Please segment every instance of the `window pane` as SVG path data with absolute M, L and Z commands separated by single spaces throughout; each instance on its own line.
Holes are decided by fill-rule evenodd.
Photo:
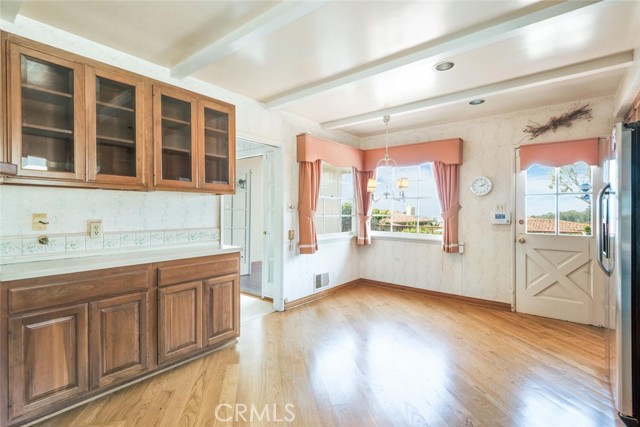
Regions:
M 372 211 L 372 231 L 390 231 L 391 228 L 389 215 L 390 211 L 385 209 L 373 208 Z
M 341 211 L 342 215 L 352 215 L 353 213 L 353 202 L 350 200 L 343 200 L 342 203 L 341 207 Z
M 592 191 L 591 176 L 591 169 L 585 162 L 579 162 L 574 164 L 561 167 L 559 170 L 558 179 L 559 191 L 563 193 L 588 193 Z
M 344 198 L 354 198 L 354 193 L 353 174 L 350 172 L 343 172 L 341 176 L 341 190 L 340 195 Z
M 341 232 L 341 217 L 339 216 L 325 216 L 324 221 L 324 233 L 336 233 Z
M 566 235 L 585 235 L 589 236 L 592 234 L 591 227 L 592 220 L 591 217 L 591 202 L 584 200 L 584 195 L 560 195 L 558 199 L 559 225 L 559 234 Z
M 340 199 L 329 198 L 325 198 L 324 201 L 324 215 L 337 215 L 341 214 L 341 203 Z
M 532 165 L 526 172 L 526 194 L 544 194 L 555 193 L 556 189 L 556 168 L 537 165 Z
M 351 232 L 353 229 L 353 217 L 351 216 L 344 216 L 342 217 L 342 221 L 341 223 L 342 227 L 341 231 L 344 232 Z
M 526 196 L 527 231 L 527 233 L 544 234 L 556 234 L 556 195 L 545 195 L 543 196 Z

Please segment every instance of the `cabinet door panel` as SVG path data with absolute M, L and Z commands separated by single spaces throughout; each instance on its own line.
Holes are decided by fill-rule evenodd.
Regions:
M 238 275 L 228 275 L 220 277 L 209 279 L 205 282 L 205 345 L 212 345 L 224 340 L 237 336 L 239 333 L 239 311 L 238 309 L 239 299 Z
M 10 43 L 9 86 L 9 109 L 11 154 L 12 162 L 18 164 L 18 172 L 20 176 L 75 180 L 85 180 L 85 134 L 84 99 L 84 79 L 82 65 L 71 61 Z
M 144 103 L 143 84 L 142 80 L 102 70 L 87 67 L 86 81 L 87 89 L 87 103 L 88 157 L 88 180 L 92 181 L 143 186 L 145 181 L 144 166 L 144 116 L 143 107 Z
M 147 293 L 137 293 L 135 294 L 112 298 L 90 304 L 91 323 L 90 328 L 90 360 L 91 382 L 92 388 L 102 387 L 148 370 Z
M 153 102 L 154 159 L 154 184 L 159 187 L 180 188 L 196 188 L 198 180 L 197 171 L 197 131 L 196 98 L 190 96 L 183 91 L 158 86 L 154 88 Z
M 199 136 L 201 140 L 199 156 L 199 165 L 200 171 L 199 188 L 206 189 L 222 193 L 231 193 L 235 191 L 235 111 L 232 106 L 216 103 L 210 101 L 200 100 L 199 105 Z
M 162 363 L 168 360 L 188 354 L 202 348 L 202 281 L 196 281 L 167 287 L 159 289 L 159 298 L 158 315 L 159 319 L 158 330 L 158 362 Z
M 10 337 L 9 344 L 9 375 L 10 413 L 11 419 L 60 400 L 81 394 L 88 389 L 87 338 L 87 305 L 79 305 L 72 307 L 36 314 L 9 318 Z

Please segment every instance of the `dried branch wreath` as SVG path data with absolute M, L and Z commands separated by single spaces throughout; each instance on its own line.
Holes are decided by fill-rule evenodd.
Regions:
M 527 125 L 522 131 L 531 135 L 529 139 L 533 139 L 551 130 L 555 132 L 558 127 L 570 127 L 572 123 L 577 120 L 590 120 L 592 117 L 592 110 L 589 103 L 584 105 L 576 107 L 558 117 L 551 117 L 547 123 L 543 125 L 533 122 L 534 124 Z

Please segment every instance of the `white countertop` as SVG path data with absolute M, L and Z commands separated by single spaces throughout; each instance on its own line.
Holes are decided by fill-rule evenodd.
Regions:
M 0 281 L 16 280 L 55 275 L 134 265 L 214 255 L 237 252 L 241 251 L 239 247 L 206 243 L 208 244 L 192 244 L 181 247 L 162 247 L 158 248 L 81 257 L 56 259 L 54 260 L 32 261 L 0 265 Z

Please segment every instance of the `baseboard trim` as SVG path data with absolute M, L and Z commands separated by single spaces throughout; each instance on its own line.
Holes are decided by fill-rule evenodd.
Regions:
M 351 287 L 356 285 L 360 283 L 361 279 L 357 279 L 352 281 L 344 283 L 316 293 L 310 295 L 302 298 L 291 301 L 286 302 L 284 306 L 285 311 L 291 309 L 298 307 L 323 298 L 327 297 Z
M 469 297 L 418 288 L 367 279 L 359 279 L 358 283 L 369 286 L 373 286 L 388 289 L 419 294 L 431 297 L 441 298 L 473 305 L 504 311 L 512 311 L 512 306 L 508 303 Z

